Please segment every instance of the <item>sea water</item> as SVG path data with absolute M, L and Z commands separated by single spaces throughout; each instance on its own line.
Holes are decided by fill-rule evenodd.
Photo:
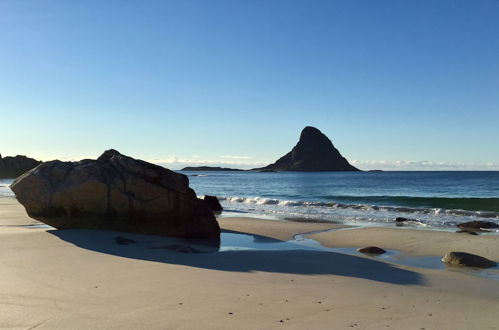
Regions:
M 491 221 L 499 224 L 499 172 L 460 172 L 456 171 L 442 172 L 314 172 L 194 172 L 179 172 L 188 175 L 191 186 L 199 196 L 208 195 L 218 196 L 225 210 L 223 215 L 239 215 L 256 216 L 277 219 L 287 219 L 337 222 L 356 225 L 393 225 L 395 217 L 403 217 L 419 221 L 410 223 L 418 228 L 437 229 L 454 229 L 458 223 L 475 220 Z M 15 197 L 8 185 L 14 180 L 0 180 L 0 197 Z
M 455 229 L 456 224 L 474 220 L 484 220 L 499 223 L 499 172 L 458 171 L 440 172 L 400 172 L 243 172 L 187 172 L 191 185 L 198 195 L 215 195 L 219 197 L 226 214 L 254 215 L 279 219 L 296 219 L 330 221 L 356 225 L 380 225 L 393 224 L 396 217 L 403 217 L 416 220 L 413 225 L 421 228 L 436 229 Z
M 13 192 L 9 189 L 9 185 L 14 181 L 11 179 L 0 179 L 0 198 L 6 197 L 13 198 L 14 196 Z

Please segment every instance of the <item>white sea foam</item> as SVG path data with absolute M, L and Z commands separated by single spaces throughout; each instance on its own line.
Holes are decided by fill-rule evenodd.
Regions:
M 345 222 L 350 223 L 366 222 L 371 223 L 392 223 L 396 217 L 403 216 L 418 220 L 410 222 L 409 226 L 429 227 L 427 226 L 442 227 L 454 227 L 457 223 L 485 218 L 499 223 L 499 212 L 490 212 L 459 210 L 455 210 L 436 208 L 419 208 L 388 206 L 382 206 L 363 204 L 350 204 L 330 202 L 304 201 L 283 200 L 259 197 L 223 196 L 219 198 L 225 209 L 268 215 L 274 215 L 280 217 L 296 217 L 310 219 L 316 219 Z

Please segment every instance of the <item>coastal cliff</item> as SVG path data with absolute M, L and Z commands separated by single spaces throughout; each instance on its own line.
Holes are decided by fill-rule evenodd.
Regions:
M 41 164 L 41 162 L 29 157 L 19 155 L 12 157 L 4 157 L 3 159 L 0 154 L 0 179 L 15 178 Z

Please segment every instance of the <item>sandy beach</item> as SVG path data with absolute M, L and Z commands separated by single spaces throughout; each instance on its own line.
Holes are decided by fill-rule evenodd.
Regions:
M 166 249 L 148 249 L 149 236 L 86 230 L 54 230 L 30 225 L 38 223 L 25 215 L 23 207 L 14 199 L 0 199 L 0 327 L 17 329 L 90 328 L 239 329 L 497 329 L 499 325 L 499 281 L 458 271 L 400 266 L 376 258 L 315 250 L 236 250 L 213 253 L 182 253 Z M 499 261 L 499 236 L 473 236 L 455 233 L 387 228 L 368 228 L 325 231 L 342 227 L 334 224 L 278 221 L 244 218 L 223 218 L 218 221 L 224 230 L 252 235 L 256 239 L 290 240 L 296 234 L 323 231 L 308 236 L 330 247 L 358 247 L 366 245 L 376 245 L 410 255 L 441 255 L 449 250 L 461 250 L 478 254 Z M 118 235 L 136 240 L 139 244 L 117 245 L 114 239 Z

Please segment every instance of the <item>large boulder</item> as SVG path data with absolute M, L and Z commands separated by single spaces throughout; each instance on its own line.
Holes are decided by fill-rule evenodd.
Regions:
M 195 192 L 190 188 L 187 176 L 173 172 L 165 168 L 123 155 L 114 150 L 107 150 L 96 160 L 84 160 L 77 162 L 64 162 L 56 160 L 44 163 L 15 180 L 11 187 L 19 202 L 24 205 L 29 216 L 59 229 L 80 228 L 101 229 L 199 239 L 208 239 L 218 244 L 220 239 L 220 228 L 212 212 L 204 201 L 197 198 Z
M 19 155 L 12 157 L 7 156 L 3 158 L 0 154 L 0 179 L 12 178 L 12 179 L 17 177 L 41 164 L 41 162 L 31 158 L 25 156 Z
M 475 267 L 482 268 L 487 268 L 494 267 L 498 264 L 493 261 L 483 257 L 476 255 L 464 252 L 447 252 L 442 259 L 442 262 L 452 265 L 459 266 Z

